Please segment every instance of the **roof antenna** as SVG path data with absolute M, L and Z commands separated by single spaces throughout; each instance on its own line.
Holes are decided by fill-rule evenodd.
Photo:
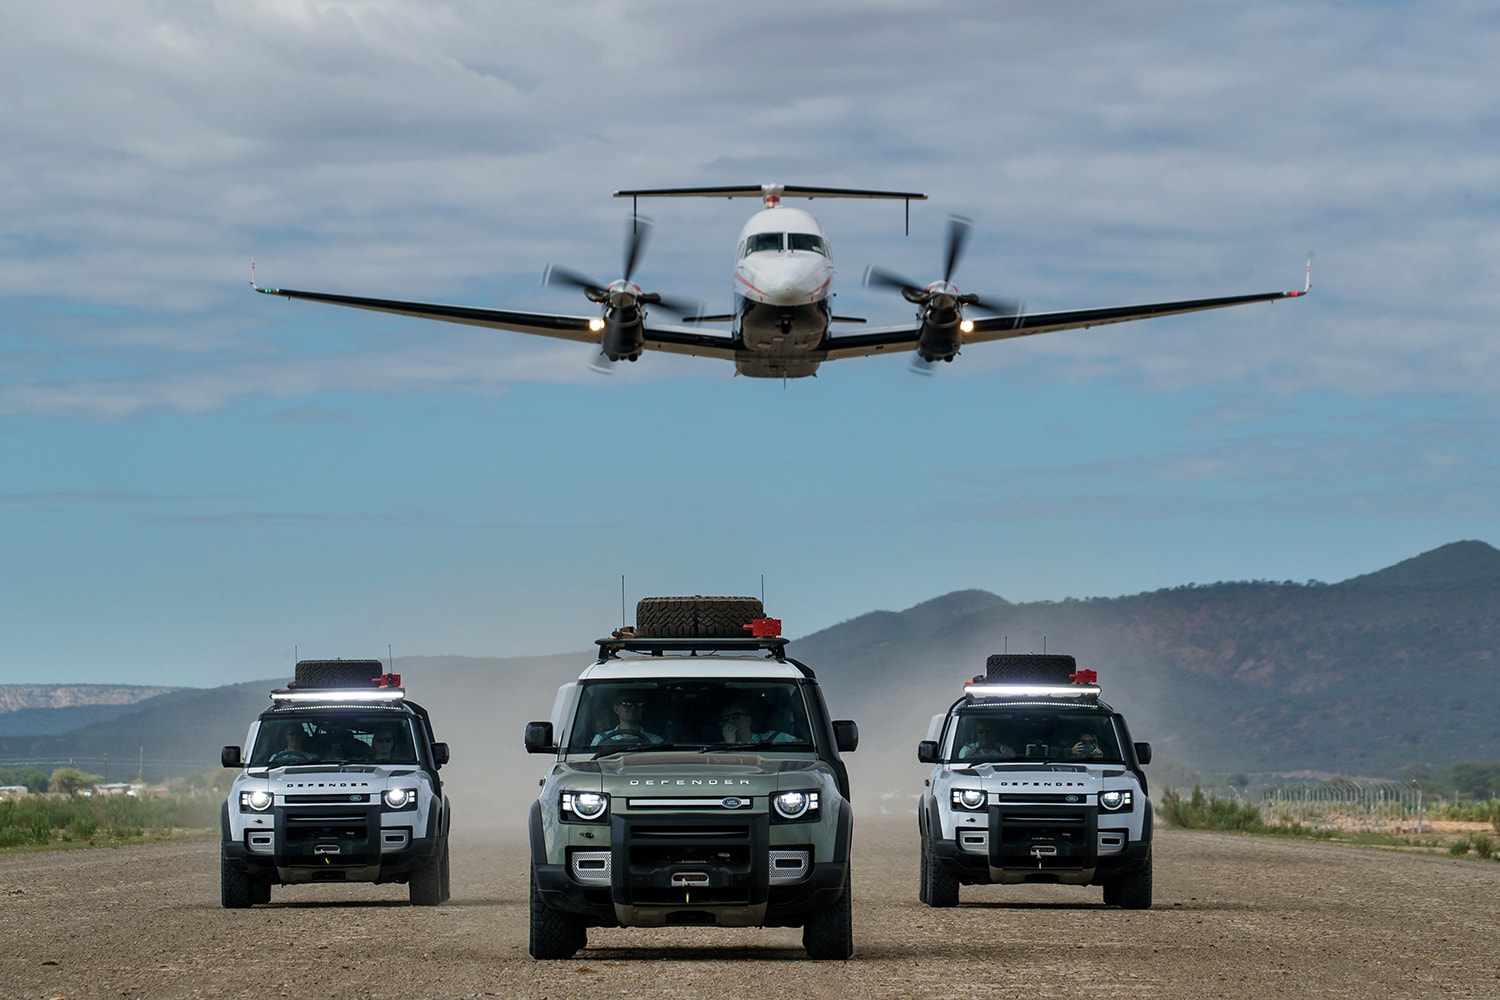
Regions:
M 388 672 L 394 673 L 394 667 L 392 645 L 388 642 Z
M 761 585 L 761 597 L 762 605 L 764 605 L 765 597 L 765 576 L 763 572 L 760 577 Z
M 621 627 L 624 628 L 628 623 L 626 620 L 625 574 L 621 574 Z

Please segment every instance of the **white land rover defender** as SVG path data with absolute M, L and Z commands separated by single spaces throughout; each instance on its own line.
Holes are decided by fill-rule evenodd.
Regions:
M 306 660 L 298 662 L 294 683 L 271 694 L 271 704 L 248 729 L 248 758 L 237 745 L 222 748 L 222 766 L 240 768 L 221 813 L 221 901 L 224 908 L 243 908 L 269 901 L 272 885 L 329 882 L 407 883 L 412 905 L 436 905 L 449 898 L 449 805 L 437 770 L 449 760 L 448 745 L 435 741 L 427 710 L 405 698 L 399 675 L 386 674 L 379 660 Z
M 1102 886 L 1104 903 L 1130 909 L 1148 909 L 1152 901 L 1152 813 L 1143 766 L 1151 761 L 1150 743 L 1133 743 L 1123 717 L 1101 700 L 1094 671 L 1079 671 L 1072 655 L 996 654 L 988 657 L 986 673 L 966 685 L 964 696 L 931 722 L 928 739 L 918 744 L 918 760 L 933 764 L 919 808 L 921 900 L 934 908 L 957 906 L 960 885 L 1042 883 Z
M 528 752 L 556 754 L 530 815 L 530 954 L 537 959 L 567 959 L 586 946 L 587 927 L 664 926 L 801 927 L 806 954 L 813 959 L 846 959 L 853 951 L 850 885 L 851 812 L 848 774 L 839 754 L 857 748 L 857 725 L 830 719 L 813 671 L 787 655 L 778 620 L 763 618 L 762 601 L 752 598 L 644 598 L 637 607 L 637 624 L 598 641 L 599 659 L 558 691 L 550 721 L 527 724 L 524 743 Z

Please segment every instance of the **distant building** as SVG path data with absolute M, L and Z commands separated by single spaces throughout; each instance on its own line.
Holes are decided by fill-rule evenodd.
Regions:
M 28 788 L 24 785 L 6 785 L 0 787 L 0 798 L 17 798 L 28 794 Z

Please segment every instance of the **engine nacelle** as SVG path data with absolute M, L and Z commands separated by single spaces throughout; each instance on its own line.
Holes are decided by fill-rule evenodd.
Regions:
M 601 352 L 611 361 L 637 361 L 644 351 L 644 314 L 637 305 L 613 310 L 606 317 L 604 333 L 601 342 Z
M 961 326 L 962 318 L 957 308 L 943 309 L 930 308 L 924 312 L 921 332 L 917 347 L 918 354 L 925 362 L 950 361 L 959 353 L 962 341 Z

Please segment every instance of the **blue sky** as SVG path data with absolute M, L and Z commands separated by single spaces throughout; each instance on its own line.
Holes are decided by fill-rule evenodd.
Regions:
M 66 0 L 8 10 L 0 55 L 0 683 L 106 681 L 213 685 L 285 673 L 293 656 L 514 655 L 580 650 L 618 621 L 621 593 L 764 593 L 791 636 L 972 586 L 1018 601 L 1110 596 L 1219 579 L 1345 580 L 1460 538 L 1500 542 L 1500 350 L 1493 335 L 1500 260 L 1500 16 L 1490 4 L 1232 3 L 690 3 L 207 2 Z M 792 383 L 734 378 L 728 364 L 650 354 L 612 379 L 594 374 L 580 345 L 270 299 L 248 291 L 251 258 L 266 285 L 586 314 L 587 302 L 539 283 L 549 261 L 607 280 L 617 275 L 628 203 L 609 197 L 619 188 L 768 182 L 922 190 L 906 236 L 899 203 L 812 202 L 834 245 L 839 311 L 890 324 L 910 314 L 898 296 L 859 287 L 867 263 L 934 279 L 949 212 L 976 220 L 959 284 L 1043 310 L 1300 288 L 1305 254 L 1315 249 L 1313 296 L 1298 300 L 974 347 L 925 380 L 891 357 L 840 362 Z M 732 244 L 751 202 L 671 200 L 646 206 L 657 226 L 638 277 L 645 286 L 728 308 Z

